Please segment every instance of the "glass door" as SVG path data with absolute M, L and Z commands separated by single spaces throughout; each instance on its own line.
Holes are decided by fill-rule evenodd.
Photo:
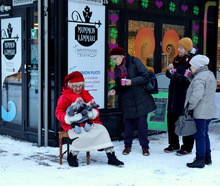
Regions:
M 38 12 L 37 7 L 33 8 L 28 9 L 28 18 L 29 16 L 28 25 L 28 31 L 27 35 L 28 39 L 28 53 L 27 68 L 27 72 L 26 70 L 27 76 L 28 104 L 28 127 L 32 128 L 37 129 L 38 123 L 38 72 Z
M 24 22 L 24 18 L 25 14 L 24 11 L 19 12 L 13 11 L 13 17 L 3 18 L 1 20 L 1 105 L 1 121 L 7 126 L 11 126 L 19 128 L 22 130 L 23 120 L 23 115 L 24 97 L 23 82 L 25 77 L 23 75 L 24 55 L 25 51 L 24 44 L 25 33 Z

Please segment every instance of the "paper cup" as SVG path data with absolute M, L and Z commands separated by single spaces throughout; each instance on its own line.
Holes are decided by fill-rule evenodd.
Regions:
M 126 80 L 127 79 L 121 79 L 121 85 L 124 86 L 125 86 Z
M 184 76 L 188 77 L 190 73 L 189 69 L 188 71 L 187 69 L 184 74 Z
M 172 69 L 172 74 L 174 74 L 177 70 L 176 69 Z

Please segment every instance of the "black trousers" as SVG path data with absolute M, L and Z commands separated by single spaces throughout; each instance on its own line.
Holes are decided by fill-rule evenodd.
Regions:
M 179 136 L 176 135 L 174 131 L 175 127 L 175 123 L 177 120 L 179 116 L 179 114 L 168 113 L 167 115 L 168 131 L 168 139 L 169 145 L 173 147 L 174 148 L 178 149 L 180 147 L 179 140 Z M 183 150 L 191 152 L 193 148 L 194 142 L 194 140 L 193 135 L 189 135 L 191 136 L 186 136 L 182 137 L 182 141 L 183 143 L 181 147 L 181 150 Z

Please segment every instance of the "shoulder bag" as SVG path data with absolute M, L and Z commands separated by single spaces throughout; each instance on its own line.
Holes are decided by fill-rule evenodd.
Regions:
M 148 71 L 149 73 L 149 77 L 150 75 L 149 81 L 144 85 L 143 86 L 145 91 L 149 93 L 150 94 L 157 94 L 158 92 L 158 84 L 157 79 L 155 75 L 152 71 Z M 134 64 L 136 73 L 137 75 L 139 74 L 137 69 L 136 66 L 136 65 L 133 60 L 134 57 L 132 55 L 132 63 Z
M 188 114 L 188 109 L 189 103 L 187 103 L 186 107 L 185 107 L 182 115 L 180 115 L 178 119 L 175 123 L 175 134 L 179 136 L 187 136 L 195 134 L 197 131 L 197 129 L 194 119 L 191 114 Z

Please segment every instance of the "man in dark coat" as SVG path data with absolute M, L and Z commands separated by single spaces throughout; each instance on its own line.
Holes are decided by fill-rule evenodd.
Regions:
M 133 137 L 134 127 L 137 122 L 138 128 L 138 135 L 140 144 L 142 147 L 142 151 L 143 155 L 148 156 L 149 152 L 148 130 L 147 117 L 148 113 L 156 109 L 156 107 L 152 96 L 144 90 L 143 85 L 147 84 L 151 75 L 145 65 L 141 61 L 141 60 L 128 54 L 125 54 L 123 48 L 119 47 L 114 47 L 110 53 L 110 57 L 116 65 L 114 70 L 115 74 L 115 81 L 116 85 L 109 91 L 109 96 L 113 96 L 118 92 L 120 96 L 120 101 L 123 109 L 124 125 L 125 126 L 124 139 L 125 148 L 123 151 L 123 155 L 129 154 L 131 150 Z M 125 84 L 121 83 L 125 78 Z

